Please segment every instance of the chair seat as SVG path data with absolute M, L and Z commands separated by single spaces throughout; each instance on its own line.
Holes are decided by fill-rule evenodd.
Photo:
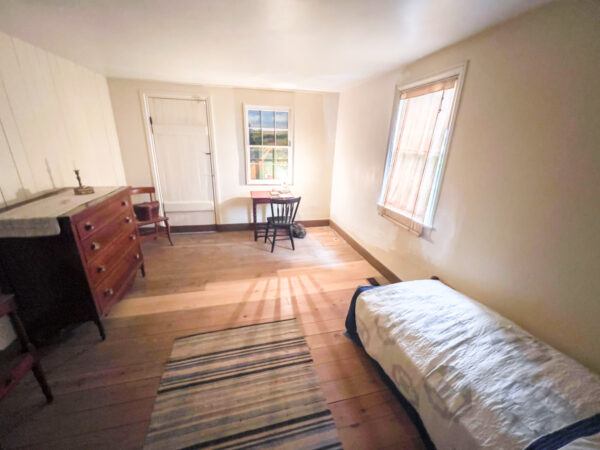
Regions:
M 156 220 L 159 215 L 160 203 L 157 201 L 152 201 L 148 202 L 138 203 L 133 205 L 134 212 L 139 221 L 143 221 Z
M 284 222 L 285 218 L 281 216 L 278 216 L 274 217 L 268 217 L 267 220 L 271 225 L 285 227 L 293 225 L 293 222 Z
M 142 226 L 149 225 L 164 221 L 169 219 L 168 217 L 164 217 L 161 216 L 147 220 L 137 220 L 136 222 L 138 226 Z

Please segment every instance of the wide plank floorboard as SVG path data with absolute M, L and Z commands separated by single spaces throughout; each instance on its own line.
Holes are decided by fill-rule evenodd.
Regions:
M 147 277 L 138 276 L 126 298 L 115 306 L 104 322 L 107 334 L 106 342 L 100 341 L 96 327 L 90 322 L 67 331 L 53 344 L 41 349 L 45 371 L 55 395 L 54 404 L 46 405 L 33 376 L 29 375 L 0 403 L 0 448 L 89 449 L 140 449 L 143 445 L 161 375 L 175 338 L 193 333 L 296 317 L 308 343 L 324 395 L 332 412 L 345 449 L 424 448 L 419 435 L 400 404 L 379 377 L 368 357 L 344 335 L 344 321 L 351 296 L 357 286 L 368 284 L 365 278 L 374 277 L 382 284 L 386 280 L 329 227 L 308 228 L 307 238 L 297 241 L 295 253 L 285 241 L 271 254 L 268 245 L 253 241 L 251 232 L 237 232 L 175 235 L 173 248 L 164 240 L 146 242 L 143 247 Z

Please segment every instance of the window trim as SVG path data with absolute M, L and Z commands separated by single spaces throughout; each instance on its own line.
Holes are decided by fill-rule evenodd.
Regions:
M 257 105 L 243 104 L 244 141 L 245 163 L 245 177 L 247 185 L 264 185 L 268 186 L 275 185 L 280 185 L 283 183 L 278 180 L 252 180 L 250 177 L 250 147 L 272 147 L 270 146 L 250 146 L 249 132 L 248 111 L 253 110 L 283 112 L 288 112 L 288 146 L 289 150 L 288 159 L 288 178 L 287 185 L 294 185 L 294 158 L 295 154 L 294 147 L 294 119 L 292 107 L 287 106 L 277 106 Z M 274 145 L 273 147 L 287 147 Z
M 439 195 L 445 172 L 448 154 L 451 146 L 455 123 L 461 99 L 463 86 L 468 64 L 468 60 L 459 65 L 433 75 L 406 83 L 396 85 L 393 106 L 382 185 L 377 203 L 378 212 L 383 217 L 419 236 L 421 235 L 424 229 L 432 229 L 439 199 Z M 402 92 L 420 86 L 432 83 L 453 76 L 458 76 L 456 88 L 447 135 L 441 152 L 440 161 L 434 180 L 430 199 L 425 220 L 421 222 L 401 212 L 386 208 L 383 203 L 386 195 L 390 172 L 394 154 L 394 148 L 398 135 L 398 123 L 401 116 L 400 103 Z

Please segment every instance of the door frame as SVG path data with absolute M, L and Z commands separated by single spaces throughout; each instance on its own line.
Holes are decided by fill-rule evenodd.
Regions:
M 211 97 L 196 94 L 156 90 L 149 90 L 139 89 L 139 95 L 147 147 L 148 156 L 152 180 L 156 191 L 156 197 L 160 204 L 160 212 L 164 215 L 163 206 L 164 202 L 158 169 L 158 162 L 155 148 L 154 135 L 150 123 L 150 109 L 149 100 L 152 98 L 158 98 L 180 100 L 193 100 L 204 101 L 206 106 L 208 136 L 210 153 L 210 162 L 212 177 L 213 198 L 215 226 L 221 222 L 218 219 L 220 215 L 218 210 L 220 197 L 218 189 L 217 162 L 216 147 L 214 139 L 214 131 L 212 105 Z

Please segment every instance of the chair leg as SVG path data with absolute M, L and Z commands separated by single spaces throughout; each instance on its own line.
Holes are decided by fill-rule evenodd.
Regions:
M 140 268 L 142 277 L 145 278 L 146 274 L 145 270 L 145 266 L 143 263 Z
M 266 230 L 265 233 L 265 237 L 264 241 L 266 244 L 267 240 L 269 231 L 269 222 L 267 222 Z
M 51 391 L 39 362 L 36 349 L 31 343 L 21 320 L 17 313 L 13 311 L 14 312 L 9 312 L 9 318 L 13 326 L 22 347 L 22 352 L 28 352 L 33 357 L 34 361 L 32 368 L 32 370 L 46 398 L 48 403 L 52 402 L 53 398 Z
M 171 234 L 169 222 L 170 221 L 166 220 L 164 222 L 166 226 L 166 230 L 167 236 L 171 246 L 174 246 L 173 242 L 171 238 Z
M 274 227 L 274 232 L 273 236 L 272 243 L 271 253 L 273 253 L 275 245 L 276 238 L 277 234 L 277 227 Z
M 33 373 L 39 384 L 45 396 L 48 403 L 51 403 L 53 400 L 53 395 L 50 388 L 48 384 L 44 373 L 40 364 L 36 361 L 32 368 Z
M 292 227 L 290 227 L 288 228 L 289 236 L 291 241 L 292 249 L 295 250 L 295 246 L 294 241 Z

